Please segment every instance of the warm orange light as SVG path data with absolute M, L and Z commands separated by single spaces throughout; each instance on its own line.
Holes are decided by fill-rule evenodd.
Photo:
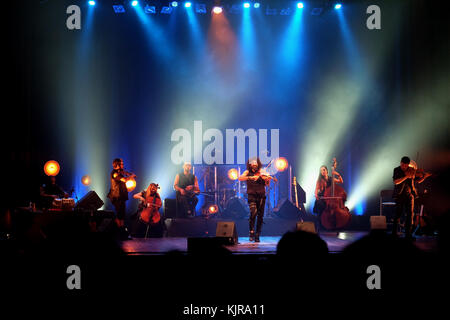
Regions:
M 86 186 L 90 185 L 91 181 L 91 179 L 89 175 L 84 175 L 81 179 L 82 184 Z
M 136 187 L 136 182 L 134 178 L 129 178 L 126 182 L 127 191 L 129 192 L 133 191 Z
M 210 207 L 209 205 L 208 211 L 210 214 L 214 214 L 218 212 L 218 206 L 216 205 L 211 205 Z
M 228 170 L 228 178 L 231 180 L 237 180 L 238 178 L 238 171 L 236 169 L 232 168 L 233 169 Z
M 54 176 L 58 175 L 59 171 L 60 171 L 60 167 L 58 162 L 53 160 L 49 160 L 51 161 L 47 161 L 44 166 L 44 171 L 47 176 Z
M 213 13 L 218 14 L 222 13 L 223 10 L 222 7 L 216 6 L 213 8 Z
M 288 166 L 288 162 L 286 158 L 281 157 L 276 160 L 275 165 L 279 172 L 280 171 L 285 171 Z

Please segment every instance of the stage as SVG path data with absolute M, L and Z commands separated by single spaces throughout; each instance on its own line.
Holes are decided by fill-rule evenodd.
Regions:
M 183 253 L 188 253 L 188 238 L 184 237 L 167 237 L 163 238 L 135 238 L 131 240 L 123 241 L 120 244 L 123 251 L 128 255 L 161 255 L 171 251 L 177 251 Z M 254 254 L 265 255 L 271 255 L 276 254 L 277 243 L 282 236 L 262 236 L 260 243 L 249 242 L 248 237 L 239 237 L 238 244 L 225 246 L 233 255 L 250 255 Z M 368 232 L 323 232 L 318 235 L 326 242 L 330 253 L 340 253 L 347 246 L 368 234 Z M 435 237 L 429 236 L 416 237 L 415 246 L 424 251 L 429 252 L 435 252 L 437 244 Z

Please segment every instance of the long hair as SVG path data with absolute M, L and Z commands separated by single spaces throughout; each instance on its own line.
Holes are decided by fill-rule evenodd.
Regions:
M 326 180 L 321 173 L 322 168 L 325 168 L 327 172 L 327 177 L 328 175 L 328 169 L 326 165 L 322 165 L 319 170 L 319 175 L 316 184 L 319 184 L 321 190 L 325 188 L 327 184 L 327 182 Z
M 150 184 L 147 189 L 146 192 L 145 197 L 148 198 L 151 194 L 150 195 L 150 190 L 152 186 L 155 186 L 156 188 L 155 194 L 157 194 L 157 190 L 159 189 L 159 185 L 155 183 L 150 183 Z
M 251 168 L 250 161 L 251 163 L 254 159 L 255 160 L 253 157 L 252 159 L 248 159 L 246 165 L 246 169 L 250 172 L 251 172 Z M 258 171 L 262 168 L 262 164 L 258 156 L 256 159 L 257 162 L 258 166 L 257 172 Z

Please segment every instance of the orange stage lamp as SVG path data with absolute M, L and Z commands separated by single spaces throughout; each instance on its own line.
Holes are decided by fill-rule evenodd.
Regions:
M 213 205 L 209 206 L 208 210 L 209 214 L 213 214 L 217 213 L 219 209 L 217 205 Z
M 233 168 L 233 169 L 228 170 L 228 178 L 231 180 L 237 180 L 238 178 L 238 172 L 237 170 Z
M 44 166 L 44 171 L 47 176 L 57 176 L 60 170 L 60 166 L 58 162 L 53 160 L 49 160 L 51 161 L 47 161 Z
M 286 158 L 282 157 L 281 157 L 276 160 L 275 165 L 279 172 L 280 171 L 285 171 L 288 166 L 288 162 Z
M 129 178 L 128 180 L 127 178 L 126 185 L 127 191 L 129 192 L 133 191 L 136 187 L 136 182 L 134 178 Z
M 90 185 L 91 181 L 91 179 L 89 175 L 84 175 L 81 179 L 82 184 L 86 186 Z

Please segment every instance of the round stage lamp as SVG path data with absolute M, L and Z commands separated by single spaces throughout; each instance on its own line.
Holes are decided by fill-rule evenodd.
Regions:
M 58 162 L 53 160 L 49 160 L 51 161 L 47 161 L 44 166 L 44 171 L 47 176 L 57 176 L 60 170 L 60 166 Z
M 238 179 L 238 172 L 237 170 L 233 168 L 233 169 L 228 170 L 228 178 L 233 181 Z
M 81 179 L 82 184 L 86 186 L 90 185 L 91 181 L 91 179 L 89 175 L 84 175 Z
M 136 182 L 134 178 L 131 178 L 126 181 L 126 187 L 128 192 L 129 192 L 133 191 L 136 187 Z
M 218 14 L 222 13 L 222 9 L 223 11 L 222 7 L 216 6 L 213 8 L 213 13 Z
M 208 212 L 209 214 L 213 214 L 217 213 L 219 209 L 217 205 L 210 205 L 208 208 Z
M 288 166 L 288 162 L 286 158 L 281 157 L 276 160 L 275 165 L 279 172 L 280 171 L 285 171 Z

